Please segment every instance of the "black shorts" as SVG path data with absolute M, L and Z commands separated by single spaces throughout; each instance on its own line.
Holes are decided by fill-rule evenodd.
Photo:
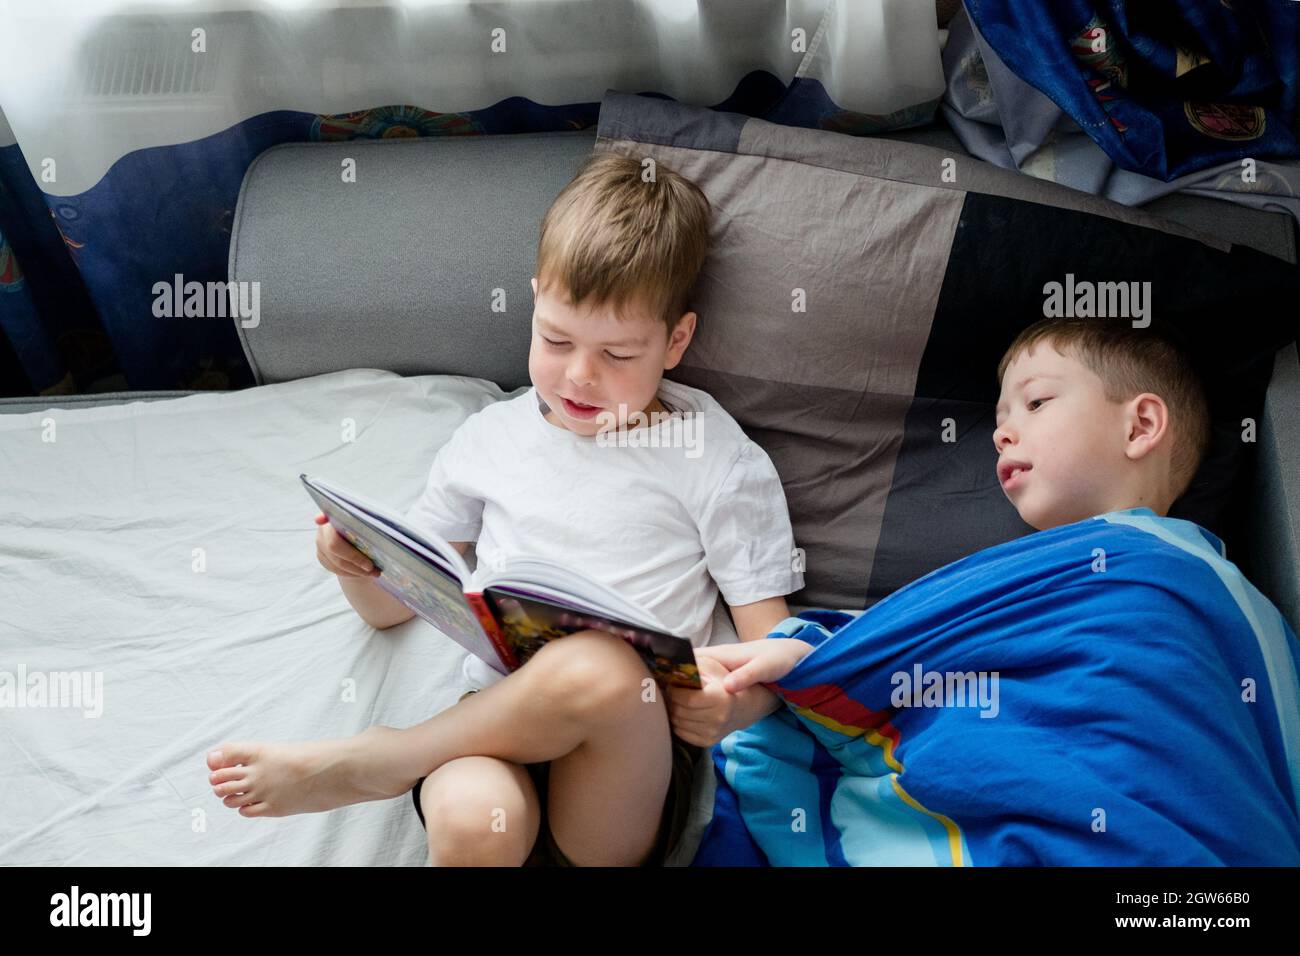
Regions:
M 662 866 L 675 849 L 684 831 L 689 814 L 694 768 L 704 751 L 701 747 L 685 742 L 672 733 L 673 757 L 671 779 L 654 847 L 642 866 Z M 537 790 L 541 811 L 538 837 L 523 866 L 573 866 L 557 845 L 549 826 L 547 808 L 550 761 L 523 765 L 528 772 Z M 420 801 L 421 786 L 425 778 L 421 777 L 410 792 L 422 826 L 425 822 Z

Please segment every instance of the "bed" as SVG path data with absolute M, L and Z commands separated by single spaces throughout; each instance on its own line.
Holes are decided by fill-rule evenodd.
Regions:
M 379 632 L 361 621 L 314 557 L 314 509 L 296 477 L 304 470 L 403 508 L 419 494 L 436 451 L 466 415 L 526 389 L 528 287 L 540 214 L 594 145 L 589 132 L 477 138 L 464 143 L 361 143 L 275 148 L 249 170 L 232 238 L 231 278 L 265 281 L 258 325 L 235 323 L 260 385 L 228 393 L 134 393 L 0 401 L 0 457 L 6 477 L 0 520 L 0 668 L 14 674 L 69 672 L 86 695 L 77 706 L 17 706 L 0 714 L 0 758 L 6 769 L 0 809 L 0 863 L 11 865 L 424 865 L 425 837 L 407 797 L 289 818 L 249 820 L 222 806 L 207 783 L 204 755 L 223 739 L 290 740 L 353 734 L 375 723 L 407 727 L 454 703 L 460 692 L 461 650 L 419 619 Z M 1300 503 L 1300 423 L 1283 418 L 1300 400 L 1300 365 L 1294 343 L 1281 349 L 1272 368 L 1243 535 L 1254 580 L 1294 622 L 1300 609 L 1296 535 Z M 1179 198 L 1164 213 L 1202 229 L 1211 221 L 1294 263 L 1294 233 L 1287 217 Z M 688 832 L 668 865 L 688 865 L 713 810 L 713 775 L 706 760 L 697 767 Z M 832 574 L 791 609 L 825 605 L 859 613 L 870 599 L 842 600 Z M 351 151 L 376 194 L 348 194 L 338 180 L 339 158 Z M 889 142 L 962 152 L 946 129 L 888 136 Z M 453 168 L 483 187 L 472 192 L 420 191 Z M 484 291 L 501 284 L 518 303 L 505 318 L 486 309 Z M 284 223 L 306 208 L 313 226 L 295 225 L 301 243 L 286 242 Z M 421 271 L 414 250 L 429 250 L 434 265 Z M 373 218 L 361 224 L 354 203 L 371 204 Z M 714 621 L 735 639 L 721 604 Z M 343 249 L 338 237 L 353 232 L 362 239 Z M 332 219 L 335 232 L 311 234 Z

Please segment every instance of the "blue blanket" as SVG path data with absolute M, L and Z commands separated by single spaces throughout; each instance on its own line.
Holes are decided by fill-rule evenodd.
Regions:
M 712 750 L 717 786 L 714 814 L 693 865 L 1300 865 L 1300 719 L 1296 637 L 1286 621 L 1225 557 L 1221 540 L 1197 525 L 1138 507 L 1025 536 L 952 563 L 899 590 L 858 617 L 835 611 L 806 611 L 768 636 L 795 635 L 817 646 L 772 689 L 784 699 L 780 710 L 719 742 Z
M 1164 181 L 1229 162 L 1290 158 L 1300 155 L 1300 144 L 1291 128 L 1300 89 L 1300 5 L 1292 0 L 1236 0 L 1232 3 L 1201 0 L 1170 0 L 1157 4 L 1125 0 L 966 0 L 966 9 L 984 39 L 1011 71 L 1051 99 L 1122 168 Z M 1241 176 L 1240 167 L 1223 174 Z

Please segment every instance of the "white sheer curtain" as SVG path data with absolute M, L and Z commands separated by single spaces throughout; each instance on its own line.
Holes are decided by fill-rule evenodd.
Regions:
M 661 93 L 695 105 L 715 105 L 728 97 L 747 73 L 763 69 L 788 84 L 796 75 L 819 79 L 840 109 L 882 115 L 936 98 L 944 91 L 934 0 L 329 0 L 0 0 L 0 105 L 35 175 L 44 157 L 58 157 L 58 181 L 41 185 L 49 195 L 75 195 L 95 184 L 118 158 L 138 148 L 194 141 L 268 111 L 285 109 L 331 114 L 404 103 L 439 112 L 466 112 L 519 96 L 547 106 L 600 101 L 606 89 Z M 201 35 L 205 52 L 194 52 Z

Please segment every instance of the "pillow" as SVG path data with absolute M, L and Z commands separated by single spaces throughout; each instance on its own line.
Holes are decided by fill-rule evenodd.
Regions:
M 666 377 L 710 392 L 767 452 L 782 476 L 797 544 L 805 553 L 805 587 L 791 602 L 840 608 L 865 607 L 942 564 L 1034 530 L 1021 521 L 996 482 L 993 437 L 997 361 L 1018 331 L 1044 315 L 1045 283 L 1150 281 L 1151 328 L 1180 338 L 1198 363 L 1209 394 L 1215 436 L 1209 455 L 1172 515 L 1196 521 L 1232 544 L 1224 508 L 1242 488 L 1254 446 L 1242 441 L 1242 419 L 1260 419 L 1275 352 L 1294 339 L 1300 277 L 1295 266 L 1104 199 L 927 146 L 778 125 L 737 115 L 609 90 L 601 106 L 596 149 L 655 159 L 696 181 L 713 204 L 712 248 L 693 294 L 698 328 L 682 362 Z
M 261 153 L 246 171 L 234 216 L 229 254 L 229 280 L 259 283 L 260 313 L 257 323 L 234 322 L 257 385 L 287 381 L 349 368 L 380 368 L 406 375 L 445 374 L 485 378 L 509 391 L 529 383 L 527 359 L 531 337 L 532 295 L 530 280 L 537 257 L 538 225 L 550 204 L 590 155 L 595 135 L 584 131 L 427 137 L 281 144 Z M 355 182 L 343 182 L 340 163 L 351 160 L 358 174 Z

